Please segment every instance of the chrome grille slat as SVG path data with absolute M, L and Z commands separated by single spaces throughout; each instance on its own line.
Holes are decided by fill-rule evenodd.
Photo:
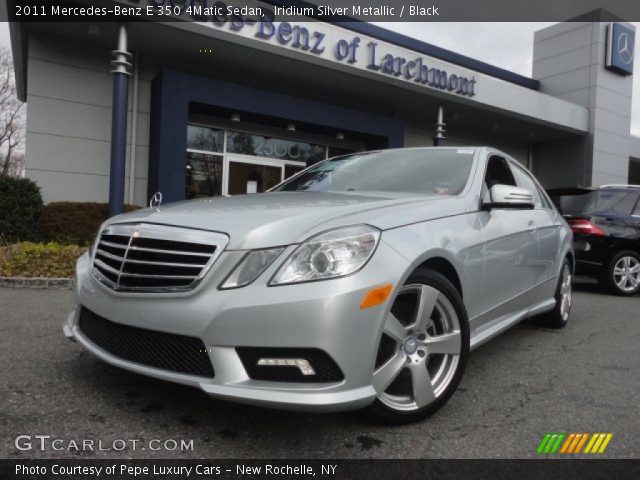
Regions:
M 132 292 L 175 292 L 191 290 L 200 281 L 227 244 L 228 237 L 220 233 L 160 225 L 140 223 L 141 224 L 119 224 L 107 226 L 100 235 L 93 257 L 93 271 L 94 278 L 115 291 Z
M 116 275 L 120 275 L 120 271 L 110 266 L 98 259 L 94 259 L 94 265 L 102 269 L 104 269 Z
M 158 261 L 142 260 L 134 259 L 127 257 L 126 262 L 128 264 L 152 265 L 159 266 L 175 267 L 194 268 L 203 268 L 206 264 L 207 260 L 200 264 L 192 263 L 163 262 Z M 111 254 L 100 249 L 96 249 L 96 254 L 113 260 L 122 262 L 124 259 L 124 257 Z
M 197 278 L 197 275 L 190 275 L 186 276 L 178 275 L 159 275 L 145 274 L 141 274 L 122 272 L 120 276 L 135 278 L 153 278 L 176 279 L 193 279 Z
M 205 266 L 207 262 L 200 264 L 179 263 L 171 262 L 164 262 L 152 261 L 138 260 L 128 258 L 127 263 L 141 264 L 156 265 L 161 266 L 193 268 L 201 268 Z
M 180 251 L 175 250 L 155 249 L 135 246 L 131 246 L 128 250 L 135 251 L 142 251 L 158 253 L 169 254 L 184 255 L 195 256 L 210 257 L 211 254 L 192 252 Z
M 124 259 L 124 256 L 118 256 L 104 251 L 100 249 L 96 249 L 96 254 L 109 258 L 115 261 L 120 261 L 121 263 Z
M 127 249 L 127 245 L 125 244 L 121 244 L 100 240 L 99 242 L 99 246 L 101 243 L 102 245 L 114 248 L 118 248 L 126 250 Z

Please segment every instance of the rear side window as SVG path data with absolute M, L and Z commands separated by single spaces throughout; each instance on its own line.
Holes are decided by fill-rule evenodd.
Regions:
M 593 194 L 591 198 L 584 208 L 585 212 L 599 213 L 614 212 L 623 215 L 630 215 L 638 197 L 638 194 L 634 192 L 625 192 L 605 190 L 599 190 Z

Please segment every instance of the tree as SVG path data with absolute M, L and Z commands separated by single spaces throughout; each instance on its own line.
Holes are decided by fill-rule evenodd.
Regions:
M 24 167 L 24 154 L 23 150 L 25 125 L 23 104 L 17 97 L 17 92 L 14 77 L 13 63 L 10 51 L 6 48 L 0 48 L 0 174 L 18 176 L 22 174 Z

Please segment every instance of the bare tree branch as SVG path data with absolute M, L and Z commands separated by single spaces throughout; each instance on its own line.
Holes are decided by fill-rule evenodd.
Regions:
M 0 173 L 7 175 L 21 175 L 24 168 L 24 146 L 25 124 L 23 103 L 18 100 L 14 77 L 13 64 L 10 51 L 6 48 L 0 48 Z

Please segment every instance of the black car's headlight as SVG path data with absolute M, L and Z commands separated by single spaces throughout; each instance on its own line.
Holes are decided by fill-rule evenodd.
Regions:
M 219 288 L 224 289 L 229 289 L 243 287 L 253 282 L 280 254 L 285 248 L 277 248 L 273 249 L 266 249 L 247 252 L 233 270 L 222 283 Z
M 270 282 L 269 285 L 278 285 L 291 284 L 342 277 L 356 272 L 364 267 L 374 253 L 380 237 L 380 230 L 368 225 L 358 225 L 331 230 L 312 237 L 301 244 L 279 269 Z

